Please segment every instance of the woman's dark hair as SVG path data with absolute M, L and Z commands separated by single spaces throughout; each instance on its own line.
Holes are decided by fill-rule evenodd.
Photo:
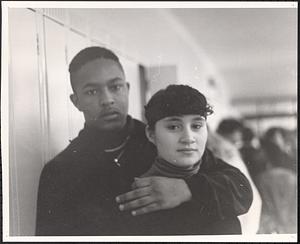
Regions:
M 157 121 L 166 117 L 193 114 L 198 114 L 206 118 L 209 115 L 213 113 L 212 107 L 208 104 L 205 96 L 197 90 L 189 86 L 185 85 L 176 85 L 172 84 L 166 88 L 160 90 L 153 95 L 145 107 L 145 117 L 148 123 L 149 128 L 154 130 L 154 126 Z

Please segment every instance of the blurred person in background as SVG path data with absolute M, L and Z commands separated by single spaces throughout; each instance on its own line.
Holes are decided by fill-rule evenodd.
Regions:
M 262 138 L 262 147 L 268 159 L 271 163 L 271 167 L 276 166 L 286 168 L 295 172 L 297 167 L 296 152 L 296 140 L 291 139 L 292 137 L 288 130 L 281 127 L 270 127 L 265 133 Z
M 297 187 L 296 164 L 291 155 L 289 155 L 290 146 L 286 140 L 287 137 L 286 130 L 280 127 L 272 127 L 266 131 L 262 139 L 262 145 L 268 157 L 267 167 L 265 171 L 258 176 L 258 187 L 262 197 L 263 202 L 261 220 L 259 233 L 264 234 L 278 233 L 281 234 L 292 234 L 297 232 L 297 222 L 296 218 L 297 214 Z
M 221 121 L 218 126 L 216 132 L 224 138 L 231 143 L 238 149 L 239 149 L 242 147 L 243 143 L 243 130 L 244 126 L 242 122 L 240 120 L 233 118 L 226 118 Z
M 267 159 L 264 152 L 261 147 L 261 145 L 259 139 L 255 134 L 251 128 L 245 126 L 242 131 L 242 134 L 243 144 L 239 151 L 242 157 L 255 184 L 257 184 L 257 178 L 259 174 L 263 172 L 266 168 L 267 163 Z
M 238 149 L 231 141 L 225 139 L 225 138 L 214 132 L 208 127 L 208 135 L 207 148 L 211 150 L 214 154 L 217 157 L 237 168 L 246 176 L 250 183 L 253 193 L 253 201 L 251 206 L 249 210 L 246 214 L 238 216 L 241 223 L 242 230 L 242 234 L 256 234 L 259 229 L 262 201 L 259 193 L 251 177 L 245 164 L 242 159 Z M 238 141 L 242 138 L 240 134 L 238 137 L 236 132 L 236 137 L 234 141 Z M 240 126 L 240 123 L 236 123 L 234 124 Z M 238 140 L 236 140 L 238 138 L 241 138 Z
M 294 171 L 297 172 L 298 163 L 297 158 L 297 129 L 291 130 L 286 129 L 284 135 L 285 140 L 286 144 L 286 151 L 287 153 L 290 157 L 293 163 L 291 166 Z

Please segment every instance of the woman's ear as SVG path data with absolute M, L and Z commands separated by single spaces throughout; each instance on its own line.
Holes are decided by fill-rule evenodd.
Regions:
M 155 145 L 156 145 L 155 134 L 154 129 L 149 129 L 151 128 L 147 125 L 145 129 L 146 137 L 147 135 L 148 140 L 154 144 Z

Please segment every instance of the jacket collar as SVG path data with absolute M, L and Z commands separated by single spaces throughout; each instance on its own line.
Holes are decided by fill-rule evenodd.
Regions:
M 131 116 L 130 117 L 128 114 L 126 123 L 124 127 L 121 131 L 116 132 L 112 132 L 100 131 L 99 129 L 89 126 L 85 123 L 83 130 L 80 131 L 79 135 L 80 141 L 83 141 L 84 143 L 89 149 L 91 151 L 95 154 L 98 159 L 103 157 L 103 154 L 105 149 L 109 149 L 117 147 L 123 143 L 124 141 L 128 140 L 128 136 L 132 136 L 131 135 L 134 131 L 134 121 Z

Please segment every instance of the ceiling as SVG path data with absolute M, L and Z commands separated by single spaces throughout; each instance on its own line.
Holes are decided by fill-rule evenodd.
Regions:
M 121 8 L 109 8 L 71 9 L 71 13 L 81 17 L 81 21 L 76 21 L 83 24 L 89 15 L 91 26 L 96 30 L 101 29 L 106 30 L 113 35 L 122 37 L 135 49 L 142 50 L 142 57 L 152 57 L 156 60 L 156 55 L 150 55 L 146 52 L 154 52 L 142 46 L 150 46 L 159 53 L 159 50 L 167 50 L 163 44 L 170 46 L 176 41 L 171 37 L 170 24 L 190 47 L 189 52 L 198 52 L 205 55 L 214 66 L 225 82 L 231 101 L 249 98 L 297 97 L 297 21 L 298 15 L 297 8 L 277 8 L 165 8 L 159 9 Z M 141 47 L 135 40 L 144 36 Z M 134 26 L 134 28 L 124 28 L 124 26 Z
M 174 8 L 169 10 L 172 15 L 181 23 L 195 43 L 202 49 L 205 50 L 206 54 L 215 65 L 225 80 L 229 89 L 230 97 L 238 99 L 261 97 L 297 96 L 297 8 L 215 8 L 211 9 L 207 8 L 196 8 L 190 9 Z

